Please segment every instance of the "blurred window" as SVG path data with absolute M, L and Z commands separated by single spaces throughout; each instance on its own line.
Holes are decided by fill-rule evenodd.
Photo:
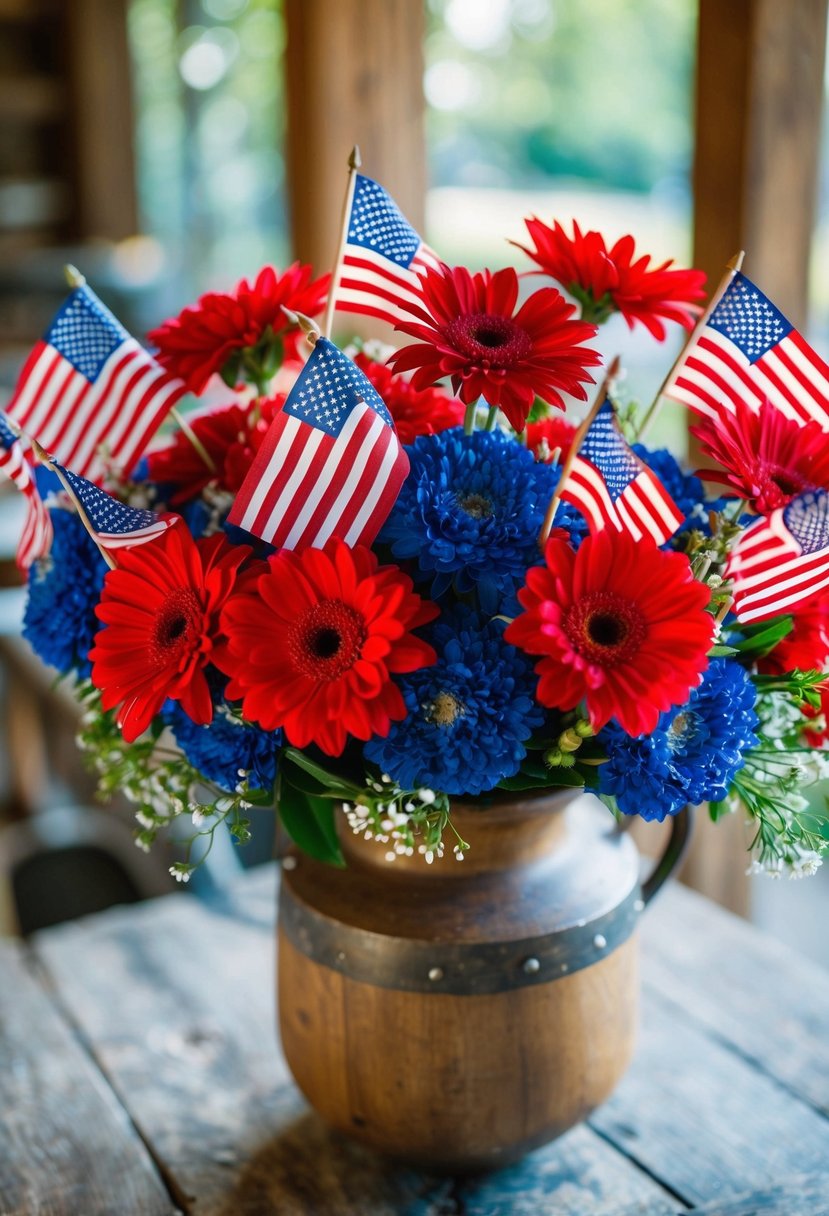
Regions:
M 161 241 L 181 282 L 183 300 L 201 287 L 229 285 L 267 261 L 285 261 L 288 243 L 284 191 L 284 112 L 281 61 L 284 37 L 281 0 L 130 0 L 129 29 L 135 68 L 139 197 L 144 231 Z

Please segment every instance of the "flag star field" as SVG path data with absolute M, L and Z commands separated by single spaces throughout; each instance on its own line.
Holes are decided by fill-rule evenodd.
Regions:
M 382 187 L 371 179 L 357 175 L 355 191 L 348 234 L 348 243 L 374 250 L 403 267 L 409 267 L 421 243 L 420 238 Z
M 791 331 L 792 326 L 759 289 L 738 273 L 715 308 L 708 322 L 711 328 L 723 334 L 738 347 L 751 362 L 758 360 Z
M 343 358 L 342 353 L 327 340 L 321 338 L 317 342 L 302 377 L 294 387 L 284 407 L 286 413 L 333 436 L 339 435 L 351 411 L 359 401 L 365 401 L 387 426 L 393 429 L 393 421 L 381 397 L 352 362 Z
M 95 380 L 109 357 L 129 337 L 128 333 L 108 311 L 104 309 L 90 292 L 82 286 L 71 294 L 53 321 L 45 337 L 46 341 L 89 381 Z

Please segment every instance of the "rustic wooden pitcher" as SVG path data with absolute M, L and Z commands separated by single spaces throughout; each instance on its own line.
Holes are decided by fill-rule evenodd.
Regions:
M 341 841 L 349 868 L 336 870 L 297 853 L 282 877 L 279 924 L 279 1014 L 284 1051 L 293 1075 L 310 1103 L 330 1125 L 400 1160 L 454 1171 L 496 1167 L 514 1160 L 577 1124 L 611 1093 L 630 1061 L 638 1018 L 637 920 L 650 899 L 678 861 L 688 832 L 688 811 L 673 819 L 670 840 L 650 879 L 640 887 L 638 854 L 634 843 L 591 794 L 566 792 L 541 797 L 497 798 L 486 809 L 453 802 L 453 820 L 471 847 L 461 864 L 449 853 L 428 867 L 421 856 L 385 861 L 388 846 L 353 835 L 342 817 Z

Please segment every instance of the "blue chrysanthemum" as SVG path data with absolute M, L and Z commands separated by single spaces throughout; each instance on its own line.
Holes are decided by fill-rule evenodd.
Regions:
M 543 722 L 544 713 L 533 698 L 537 682 L 530 659 L 502 640 L 503 624 L 485 619 L 467 605 L 458 605 L 432 625 L 425 635 L 438 653 L 437 664 L 397 679 L 409 714 L 404 720 L 393 724 L 387 738 L 375 738 L 366 745 L 365 755 L 406 790 L 425 786 L 453 795 L 476 795 L 493 788 L 502 778 L 515 775 L 526 752 L 524 743 Z
M 412 468 L 379 538 L 390 546 L 397 561 L 416 559 L 422 578 L 432 578 L 431 597 L 440 598 L 452 584 L 459 595 L 477 590 L 483 610 L 497 612 L 500 599 L 522 582 L 527 567 L 538 560 L 537 537 L 556 479 L 554 469 L 537 462 L 524 446 L 498 432 L 479 431 L 467 436 L 460 427 L 418 438 L 406 448 Z
M 167 702 L 164 716 L 187 760 L 207 778 L 228 791 L 233 791 L 241 779 L 239 770 L 244 770 L 246 781 L 251 788 L 264 789 L 272 788 L 276 775 L 278 750 L 281 744 L 281 731 L 273 732 L 240 721 L 229 712 L 221 698 L 215 708 L 212 722 L 206 726 L 195 724 L 177 702 Z
M 723 659 L 712 660 L 699 688 L 693 691 L 687 704 L 662 714 L 653 734 L 631 737 L 613 722 L 600 733 L 599 740 L 604 746 L 609 759 L 599 767 L 600 792 L 614 796 L 623 813 L 660 821 L 680 810 L 685 805 L 724 798 L 734 776 L 743 765 L 745 752 L 757 744 L 756 728 L 759 720 L 755 711 L 756 692 L 746 671 L 736 663 Z
M 64 673 L 74 669 L 84 678 L 92 672 L 87 656 L 100 625 L 94 611 L 100 597 L 104 577 L 108 568 L 99 551 L 76 514 L 64 509 L 51 509 L 50 513 L 54 535 L 50 554 L 33 565 L 30 571 L 23 634 L 43 661 Z

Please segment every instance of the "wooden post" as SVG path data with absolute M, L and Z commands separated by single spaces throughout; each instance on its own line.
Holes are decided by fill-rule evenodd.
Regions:
M 91 236 L 119 240 L 135 234 L 138 228 L 134 147 L 135 141 L 131 81 L 131 68 L 127 35 L 127 0 L 74 0 L 65 6 L 72 123 L 71 172 L 74 179 L 75 214 L 73 218 L 74 236 Z
M 723 265 L 738 247 L 746 250 L 746 271 L 799 328 L 806 324 L 809 257 L 814 224 L 828 0 L 727 0 L 700 0 L 696 84 L 696 139 L 694 169 L 695 221 L 694 264 L 707 271 L 711 283 L 718 282 Z
M 335 259 L 346 166 L 353 144 L 359 144 L 366 175 L 380 180 L 418 231 L 423 230 L 425 178 L 423 71 L 424 3 L 414 0 L 284 0 L 287 37 L 285 60 L 287 104 L 287 174 L 294 255 L 321 272 L 332 269 Z

